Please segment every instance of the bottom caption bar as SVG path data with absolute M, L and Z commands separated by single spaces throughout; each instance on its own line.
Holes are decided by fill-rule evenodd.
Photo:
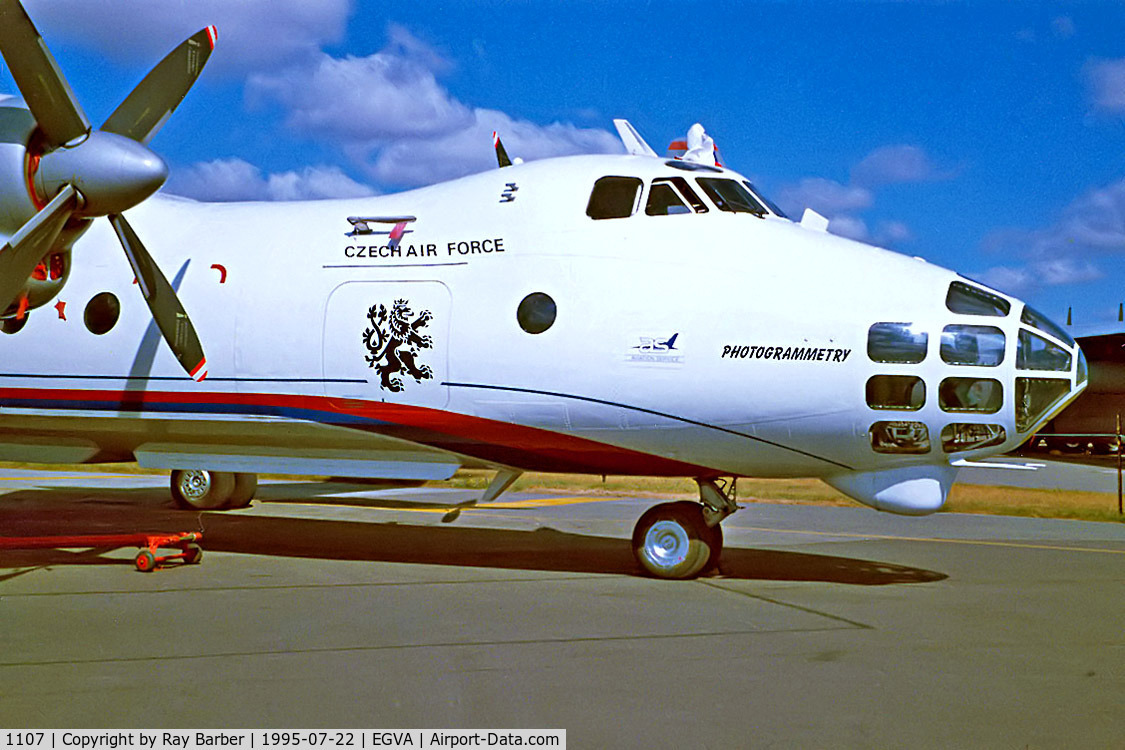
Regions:
M 238 748 L 242 750 L 325 748 L 347 748 L 353 750 L 376 748 L 484 748 L 498 747 L 566 748 L 566 729 L 361 729 L 303 730 L 145 730 L 0 730 L 0 750 L 36 748 L 55 750 L 117 750 L 122 747 L 148 750 L 191 750 Z

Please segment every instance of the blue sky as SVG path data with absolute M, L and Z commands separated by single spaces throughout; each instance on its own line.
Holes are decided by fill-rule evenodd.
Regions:
M 198 85 L 152 145 L 174 168 L 167 190 L 203 199 L 281 199 L 383 194 L 483 169 L 494 165 L 488 135 L 499 128 L 510 153 L 528 158 L 619 149 L 611 118 L 626 117 L 659 150 L 698 120 L 716 140 L 727 164 L 749 175 L 780 204 L 797 215 L 807 204 L 832 219 L 830 230 L 933 260 L 1022 297 L 1060 320 L 1073 305 L 1076 324 L 1112 321 L 1125 294 L 1125 3 L 597 2 L 370 2 L 363 0 L 118 0 L 27 0 L 27 7 L 94 122 L 101 122 L 164 52 L 208 22 L 219 26 L 220 44 Z M 16 92 L 5 70 L 0 91 Z

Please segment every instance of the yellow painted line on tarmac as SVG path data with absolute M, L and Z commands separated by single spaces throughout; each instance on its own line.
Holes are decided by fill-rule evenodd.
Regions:
M 605 497 L 554 497 L 550 498 L 535 498 L 517 501 L 497 502 L 468 506 L 475 509 L 496 508 L 536 508 L 590 503 L 619 501 L 623 498 Z
M 736 529 L 781 534 L 808 535 L 864 539 L 921 542 L 983 546 L 992 546 L 1012 548 L 1125 555 L 1125 549 L 1090 548 L 1017 542 L 936 538 L 932 537 L 916 537 L 805 530 L 786 530 L 761 527 L 735 526 Z

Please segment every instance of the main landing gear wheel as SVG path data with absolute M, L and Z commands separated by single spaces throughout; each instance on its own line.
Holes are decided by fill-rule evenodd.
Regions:
M 223 507 L 231 509 L 237 509 L 249 506 L 255 494 L 258 487 L 257 475 L 252 473 L 234 473 L 234 486 L 229 498 Z
M 235 488 L 235 474 L 227 472 L 216 472 L 204 470 L 174 470 L 171 474 L 171 491 L 173 499 L 178 507 L 193 510 L 213 510 L 221 508 L 230 500 Z
M 706 524 L 702 505 L 689 501 L 660 504 L 645 512 L 636 525 L 632 539 L 634 555 L 643 568 L 653 576 L 670 579 L 692 578 L 716 564 L 722 549 L 722 531 L 718 524 L 712 527 Z

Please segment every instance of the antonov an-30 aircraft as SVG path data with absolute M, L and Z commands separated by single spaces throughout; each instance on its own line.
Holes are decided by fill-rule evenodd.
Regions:
M 145 145 L 193 84 L 216 41 L 213 28 L 195 34 L 157 66 L 98 130 L 93 128 L 18 0 L 0 0 L 0 48 L 26 104 L 0 102 L 0 312 L 0 459 L 49 462 L 134 461 L 170 471 L 175 502 L 199 510 L 248 505 L 261 472 L 428 480 L 449 478 L 459 467 L 490 467 L 498 473 L 481 501 L 494 500 L 523 471 L 691 477 L 699 484 L 699 502 L 663 503 L 643 513 L 632 536 L 636 559 L 651 575 L 691 577 L 716 564 L 722 545 L 721 521 L 737 509 L 730 483 L 737 477 L 814 477 L 879 510 L 920 516 L 940 509 L 962 462 L 1014 449 L 1081 392 L 1087 379 L 1083 356 L 1066 332 L 1025 304 L 935 265 L 828 234 L 825 221 L 809 211 L 799 224 L 787 219 L 742 176 L 718 164 L 709 138 L 694 126 L 680 158 L 659 157 L 627 122 L 616 121 L 628 154 L 567 157 L 513 164 L 498 146 L 501 168 L 423 189 L 373 198 L 295 203 L 206 204 L 154 194 L 167 176 L 166 164 Z

